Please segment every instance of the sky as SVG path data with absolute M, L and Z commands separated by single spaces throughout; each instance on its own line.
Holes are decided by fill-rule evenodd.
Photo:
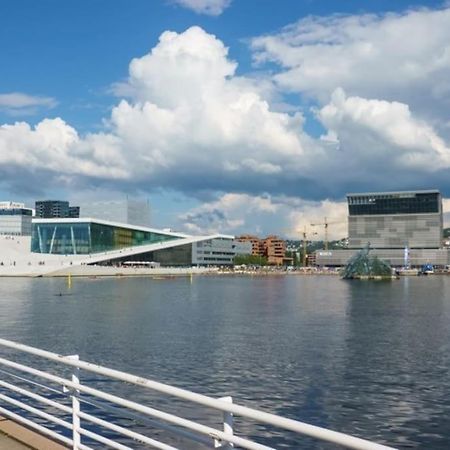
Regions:
M 197 234 L 209 233 L 278 235 L 296 239 L 304 229 L 314 238 L 323 238 L 323 228 L 309 226 L 328 219 L 330 238 L 346 237 L 346 193 L 439 188 L 444 196 L 444 211 L 450 211 L 450 76 L 450 2 L 441 1 L 329 0 L 150 0 L 2 0 L 0 8 L 0 200 L 22 201 L 32 206 L 37 199 L 68 199 L 72 203 L 138 197 L 151 201 L 152 225 Z

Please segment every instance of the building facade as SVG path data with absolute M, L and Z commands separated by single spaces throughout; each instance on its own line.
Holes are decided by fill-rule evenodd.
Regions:
M 285 241 L 276 236 L 272 235 L 264 239 L 259 239 L 258 237 L 251 235 L 243 235 L 236 238 L 236 242 L 247 243 L 251 243 L 251 254 L 254 256 L 260 256 L 265 257 L 269 265 L 283 265 L 286 261 L 286 246 Z M 292 264 L 292 259 L 289 260 Z
M 26 208 L 23 203 L 11 202 L 0 202 L 0 235 L 23 236 L 27 236 L 31 235 L 32 227 L 32 211 L 30 208 Z
M 78 206 L 70 206 L 68 201 L 52 200 L 46 200 L 42 201 L 35 201 L 35 216 L 39 218 L 79 218 L 80 210 Z
M 273 265 L 283 265 L 286 255 L 286 248 L 285 241 L 276 236 L 272 235 L 273 236 L 269 236 L 262 241 L 263 254 L 267 259 L 268 264 Z
M 218 235 L 196 237 L 178 233 L 88 218 L 65 219 L 34 219 L 31 240 L 31 252 L 46 255 L 87 255 L 93 262 L 109 265 L 137 262 L 157 263 L 162 266 L 215 266 L 232 265 L 236 253 L 234 236 Z
M 443 237 L 442 233 L 443 225 L 441 194 L 436 189 L 426 191 L 412 191 L 359 194 L 347 194 L 349 214 L 348 218 L 349 248 L 362 248 L 369 242 L 372 247 L 377 249 L 412 248 L 422 249 L 427 248 L 441 248 Z
M 242 235 L 236 238 L 236 242 L 247 243 L 251 245 L 251 252 L 250 254 L 254 256 L 263 256 L 263 249 L 261 240 L 257 237 L 252 235 Z
M 216 238 L 194 243 L 192 245 L 192 264 L 201 266 L 216 265 L 232 265 L 236 253 L 234 247 L 234 242 L 232 238 L 224 238 Z
M 56 254 L 91 254 L 112 251 L 137 246 L 163 242 L 179 238 L 176 234 L 163 232 L 156 230 L 137 227 L 131 227 L 124 224 L 88 219 L 77 219 L 43 220 L 35 219 L 33 223 L 32 232 L 31 249 L 33 253 Z
M 444 266 L 449 264 L 449 250 L 442 248 L 443 229 L 442 199 L 439 190 L 419 190 L 417 191 L 408 191 L 348 194 L 348 250 L 332 250 L 326 251 L 320 250 L 315 252 L 316 265 L 323 266 L 344 266 L 356 251 L 370 244 L 372 254 L 396 267 L 405 265 L 405 248 L 409 248 L 409 259 L 408 263 L 412 266 L 420 266 L 427 263 L 438 266 Z

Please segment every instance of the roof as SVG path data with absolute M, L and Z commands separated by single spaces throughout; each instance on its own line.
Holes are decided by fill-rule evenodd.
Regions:
M 38 224 L 50 223 L 51 224 L 59 223 L 63 224 L 78 223 L 94 223 L 104 225 L 130 229 L 139 231 L 150 232 L 170 236 L 181 238 L 191 238 L 214 239 L 222 238 L 227 239 L 234 239 L 234 236 L 222 234 L 218 234 L 203 236 L 194 236 L 178 232 L 174 232 L 153 228 L 145 227 L 123 223 L 104 220 L 103 219 L 89 218 L 34 218 L 33 216 L 32 222 Z
M 368 196 L 385 195 L 406 194 L 429 194 L 433 193 L 440 194 L 440 191 L 436 189 L 432 189 L 430 190 L 420 190 L 398 191 L 376 192 L 354 193 L 350 193 L 346 194 L 346 197 L 355 196 Z
M 138 231 L 150 232 L 155 233 L 171 236 L 182 238 L 190 236 L 183 233 L 177 233 L 153 228 L 145 227 L 124 223 L 109 221 L 101 219 L 91 218 L 33 218 L 33 223 L 40 224 L 48 223 L 52 224 L 57 223 L 65 224 L 76 223 L 93 223 L 121 228 L 126 228 Z

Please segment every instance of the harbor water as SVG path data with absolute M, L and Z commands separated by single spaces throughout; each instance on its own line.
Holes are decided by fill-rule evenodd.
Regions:
M 368 281 L 346 281 L 333 276 L 237 276 L 226 275 L 165 278 L 73 279 L 70 290 L 65 279 L 0 279 L 0 337 L 63 354 L 79 354 L 81 359 L 216 397 L 231 395 L 238 403 L 401 448 L 450 449 L 450 281 L 448 276 L 406 277 L 392 282 Z M 334 446 L 279 433 L 272 434 L 262 425 L 241 429 L 266 444 L 279 448 L 329 449 Z

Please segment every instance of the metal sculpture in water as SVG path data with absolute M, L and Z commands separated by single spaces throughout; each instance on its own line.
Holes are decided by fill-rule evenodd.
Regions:
M 370 249 L 370 242 L 365 247 L 355 254 L 348 262 L 342 272 L 342 277 L 345 279 L 351 279 L 365 277 L 391 277 L 392 273 L 392 270 L 390 265 L 384 261 L 380 260 L 378 257 L 369 255 Z

